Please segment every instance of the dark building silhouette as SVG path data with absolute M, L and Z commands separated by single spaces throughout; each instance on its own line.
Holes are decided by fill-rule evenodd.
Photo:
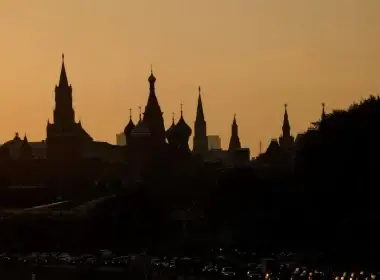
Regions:
M 207 128 L 204 113 L 202 101 L 201 96 L 201 87 L 198 87 L 199 91 L 197 107 L 196 118 L 194 125 L 193 149 L 193 153 L 203 156 L 207 155 L 208 149 Z
M 231 152 L 241 148 L 241 145 L 238 133 L 238 125 L 236 121 L 236 115 L 234 115 L 234 117 L 231 130 L 231 135 L 230 139 L 229 146 L 228 150 Z
M 86 131 L 82 127 L 80 122 L 75 122 L 75 115 L 72 102 L 72 87 L 68 81 L 64 60 L 64 55 L 62 55 L 62 63 L 60 76 L 58 85 L 55 88 L 55 101 L 54 118 L 53 123 L 47 122 L 47 137 L 46 141 L 47 145 L 47 157 L 49 160 L 69 163 L 84 158 L 84 147 L 86 143 L 92 141 L 92 139 Z

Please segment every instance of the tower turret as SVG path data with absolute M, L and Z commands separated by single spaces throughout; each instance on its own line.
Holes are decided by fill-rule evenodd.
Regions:
M 241 148 L 241 145 L 238 133 L 238 125 L 236 119 L 236 115 L 235 113 L 234 117 L 231 130 L 231 136 L 229 144 L 229 148 L 228 149 L 229 151 L 233 151 Z
M 322 107 L 321 120 L 322 121 L 326 119 L 325 107 L 325 103 L 322 103 Z
M 290 125 L 287 108 L 287 104 L 285 104 L 284 107 L 284 115 L 282 129 L 282 134 L 279 140 L 280 147 L 288 151 L 292 150 L 294 145 L 294 138 L 291 134 L 291 130 Z
M 55 88 L 55 100 L 54 119 L 54 123 L 61 125 L 69 126 L 75 124 L 75 116 L 73 107 L 72 102 L 72 86 L 69 84 L 67 76 L 64 58 L 64 54 L 62 54 L 62 62 L 60 76 L 58 85 Z
M 204 155 L 208 152 L 207 126 L 206 124 L 203 107 L 201 95 L 201 88 L 199 85 L 198 90 L 198 101 L 197 106 L 196 117 L 194 125 L 193 149 L 193 152 L 197 154 Z
M 282 129 L 282 136 L 283 138 L 287 138 L 290 137 L 290 126 L 288 114 L 287 109 L 287 104 L 285 104 L 284 107 L 284 115 Z

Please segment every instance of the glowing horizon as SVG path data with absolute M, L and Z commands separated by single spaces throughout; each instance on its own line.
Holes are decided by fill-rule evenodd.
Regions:
M 0 80 L 3 93 L 0 144 L 14 138 L 14 133 L 27 134 L 30 141 L 39 141 L 46 138 L 46 121 L 52 117 L 54 105 L 54 87 L 58 82 L 61 63 L 61 54 L 65 52 L 65 64 L 69 81 L 73 88 L 73 98 L 76 117 L 95 140 L 116 143 L 116 133 L 121 132 L 129 119 L 129 108 L 133 108 L 134 123 L 138 118 L 138 106 L 145 106 L 149 91 L 147 78 L 152 64 L 156 78 L 156 93 L 168 128 L 174 111 L 178 117 L 182 102 L 186 122 L 193 128 L 198 95 L 198 86 L 202 86 L 202 97 L 208 135 L 220 135 L 224 149 L 228 146 L 233 116 L 236 112 L 242 146 L 251 148 L 252 157 L 258 153 L 260 140 L 264 151 L 272 138 L 280 136 L 283 116 L 283 104 L 287 103 L 293 137 L 307 129 L 309 124 L 320 117 L 322 101 L 326 104 L 326 111 L 342 108 L 372 93 L 380 92 L 380 80 L 378 76 L 380 61 L 380 17 L 376 14 L 380 9 L 380 2 L 376 0 L 361 2 L 353 0 L 326 0 L 314 1 L 290 0 L 285 3 L 280 0 L 257 1 L 199 0 L 178 2 L 174 0 L 116 0 L 112 1 L 92 0 L 68 0 L 63 3 L 47 0 L 38 0 L 31 2 L 6 1 L 0 11 L 0 31 L 4 42 L 0 54 Z

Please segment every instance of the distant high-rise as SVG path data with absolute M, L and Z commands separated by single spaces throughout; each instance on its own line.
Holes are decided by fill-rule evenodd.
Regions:
M 221 139 L 219 135 L 209 135 L 207 136 L 208 142 L 208 149 L 211 150 L 220 150 L 221 148 Z
M 119 146 L 125 146 L 126 144 L 126 137 L 124 132 L 123 132 L 116 134 L 116 144 Z
M 194 125 L 193 149 L 194 154 L 205 155 L 208 151 L 208 144 L 207 131 L 205 118 L 204 114 L 202 101 L 201 96 L 201 89 L 202 88 L 198 87 L 199 92 L 198 99 L 196 118 Z

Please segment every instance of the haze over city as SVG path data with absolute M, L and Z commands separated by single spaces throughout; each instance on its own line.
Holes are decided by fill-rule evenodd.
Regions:
M 224 149 L 228 144 L 233 116 L 237 114 L 242 145 L 251 148 L 253 156 L 258 153 L 260 139 L 266 145 L 269 139 L 280 135 L 283 115 L 283 104 L 287 102 L 293 135 L 304 130 L 321 115 L 321 102 L 326 103 L 326 110 L 346 107 L 354 101 L 380 91 L 379 67 L 380 63 L 380 1 L 374 0 L 264 1 L 199 0 L 187 1 L 163 0 L 115 0 L 111 1 L 91 0 L 70 0 L 64 1 L 38 0 L 33 1 L 9 1 L 2 3 L 0 11 L 0 31 L 2 35 L 0 58 L 0 80 L 2 94 L 0 126 L 0 143 L 11 139 L 16 131 L 27 134 L 29 139 L 38 141 L 45 138 L 47 118 L 51 119 L 54 102 L 54 86 L 58 82 L 61 64 L 61 54 L 65 52 L 65 63 L 69 81 L 72 85 L 76 116 L 96 140 L 115 143 L 115 134 L 122 131 L 129 118 L 129 108 L 133 109 L 135 122 L 138 117 L 138 106 L 145 106 L 149 90 L 148 79 L 151 63 L 156 77 L 157 95 L 168 127 L 174 111 L 179 117 L 180 103 L 183 103 L 184 117 L 191 127 L 195 119 L 198 86 L 202 86 L 202 95 L 208 134 L 221 134 Z

